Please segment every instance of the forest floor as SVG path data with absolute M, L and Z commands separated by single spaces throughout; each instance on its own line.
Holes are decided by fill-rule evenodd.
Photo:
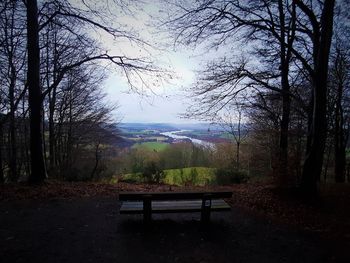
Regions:
M 350 262 L 350 184 L 334 184 L 320 187 L 321 199 L 307 204 L 297 197 L 294 191 L 277 189 L 269 183 L 245 184 L 217 187 L 177 187 L 165 185 L 154 185 L 121 183 L 117 184 L 50 182 L 40 186 L 30 186 L 19 184 L 0 186 L 0 262 L 183 262 Z M 145 228 L 142 223 L 142 215 L 120 216 L 117 209 L 117 196 L 119 191 L 190 191 L 192 190 L 233 190 L 233 198 L 228 200 L 232 207 L 232 212 L 213 213 L 211 225 L 205 228 L 199 223 L 199 214 L 183 214 L 155 215 L 151 228 Z

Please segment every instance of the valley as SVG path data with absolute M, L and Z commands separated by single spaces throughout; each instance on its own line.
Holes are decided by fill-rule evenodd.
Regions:
M 216 143 L 230 142 L 229 134 L 218 127 L 207 124 L 188 124 L 190 125 L 179 124 L 143 123 L 122 123 L 119 127 L 122 147 L 129 147 L 134 148 L 141 147 L 153 150 L 163 150 L 167 145 L 172 144 L 186 142 L 190 142 L 196 145 L 206 147 L 214 148 Z

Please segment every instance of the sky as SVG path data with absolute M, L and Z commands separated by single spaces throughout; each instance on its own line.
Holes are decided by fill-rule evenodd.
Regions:
M 172 52 L 163 56 L 168 58 L 176 77 L 169 82 L 154 88 L 146 94 L 141 94 L 131 91 L 125 80 L 119 74 L 111 73 L 105 84 L 105 88 L 108 94 L 108 100 L 119 105 L 117 114 L 122 120 L 122 122 L 163 123 L 194 123 L 198 121 L 194 120 L 183 119 L 179 115 L 185 112 L 187 107 L 191 102 L 189 94 L 185 93 L 184 89 L 190 87 L 195 80 L 195 59 L 191 59 L 183 53 L 179 52 Z
M 125 15 L 119 19 L 118 23 L 125 24 L 134 30 L 139 33 L 140 37 L 153 45 L 156 41 L 160 49 L 147 48 L 147 52 L 138 46 L 125 42 L 115 42 L 102 35 L 102 39 L 111 54 L 117 54 L 121 53 L 126 54 L 132 57 L 135 54 L 145 54 L 157 59 L 156 63 L 172 72 L 172 79 L 158 86 L 153 86 L 152 91 L 149 91 L 144 94 L 138 94 L 130 90 L 126 80 L 121 74 L 113 70 L 109 71 L 109 77 L 105 83 L 105 89 L 108 95 L 107 100 L 113 103 L 118 103 L 119 107 L 116 113 L 116 117 L 123 122 L 160 123 L 196 123 L 196 120 L 183 119 L 179 115 L 185 112 L 191 101 L 189 94 L 184 92 L 184 88 L 189 88 L 195 80 L 195 71 L 200 63 L 199 56 L 195 54 L 195 51 L 184 47 L 177 47 L 175 52 L 172 48 L 164 48 L 164 45 L 170 41 L 164 33 L 155 32 L 155 27 L 150 25 L 152 22 L 149 15 L 159 15 L 161 8 L 152 1 L 138 8 L 135 16 Z M 145 79 L 151 82 L 154 80 L 145 78 Z

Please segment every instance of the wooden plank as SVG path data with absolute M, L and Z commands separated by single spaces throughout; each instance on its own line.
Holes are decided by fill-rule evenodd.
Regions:
M 225 198 L 231 198 L 232 196 L 232 192 L 224 191 L 217 191 L 215 192 L 155 192 L 157 193 L 151 192 L 120 192 L 119 195 L 119 200 L 122 201 L 139 201 L 144 199 L 144 196 L 151 196 L 151 200 L 185 200 L 202 199 L 205 195 L 210 195 L 212 199 Z
M 143 213 L 144 221 L 146 224 L 150 222 L 152 219 L 152 203 L 151 196 L 147 194 L 143 200 Z
M 192 201 L 156 201 L 152 202 L 152 209 L 156 207 L 165 207 L 178 205 L 179 206 L 190 206 L 201 207 L 203 201 L 199 200 L 194 200 Z M 143 202 L 135 201 L 128 201 L 122 203 L 122 207 L 125 207 L 139 209 L 143 209 Z M 221 200 L 212 200 L 212 206 L 220 206 L 229 207 L 225 201 Z
M 206 194 L 208 195 L 204 195 L 202 199 L 201 212 L 201 219 L 202 223 L 208 223 L 210 221 L 211 207 L 213 202 L 212 201 L 212 195 L 210 194 Z
M 193 200 L 191 201 L 156 201 L 152 202 L 152 213 L 167 213 L 188 212 L 198 212 L 202 211 L 202 200 Z M 143 214 L 143 202 L 137 202 L 133 201 L 133 202 L 127 201 L 129 202 L 123 202 L 120 209 L 120 214 Z M 210 211 L 226 211 L 230 210 L 230 206 L 223 200 L 212 200 Z

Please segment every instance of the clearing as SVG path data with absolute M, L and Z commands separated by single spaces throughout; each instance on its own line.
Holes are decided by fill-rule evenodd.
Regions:
M 333 210 L 332 217 L 328 219 L 326 207 L 302 205 L 286 196 L 282 199 L 280 194 L 268 185 L 239 185 L 215 188 L 219 190 L 233 190 L 232 212 L 213 213 L 211 226 L 203 228 L 199 221 L 199 214 L 155 215 L 152 227 L 147 229 L 142 225 L 142 217 L 135 215 L 119 215 L 117 211 L 117 190 L 134 191 L 176 191 L 185 189 L 166 185 L 155 185 L 129 184 L 109 185 L 86 183 L 50 183 L 42 186 L 32 187 L 23 185 L 1 186 L 0 205 L 0 256 L 2 262 L 186 262 L 349 262 L 348 248 L 350 235 L 347 221 L 343 221 L 342 215 Z M 209 189 L 204 187 L 195 189 Z M 289 213 L 287 217 L 282 216 Z

